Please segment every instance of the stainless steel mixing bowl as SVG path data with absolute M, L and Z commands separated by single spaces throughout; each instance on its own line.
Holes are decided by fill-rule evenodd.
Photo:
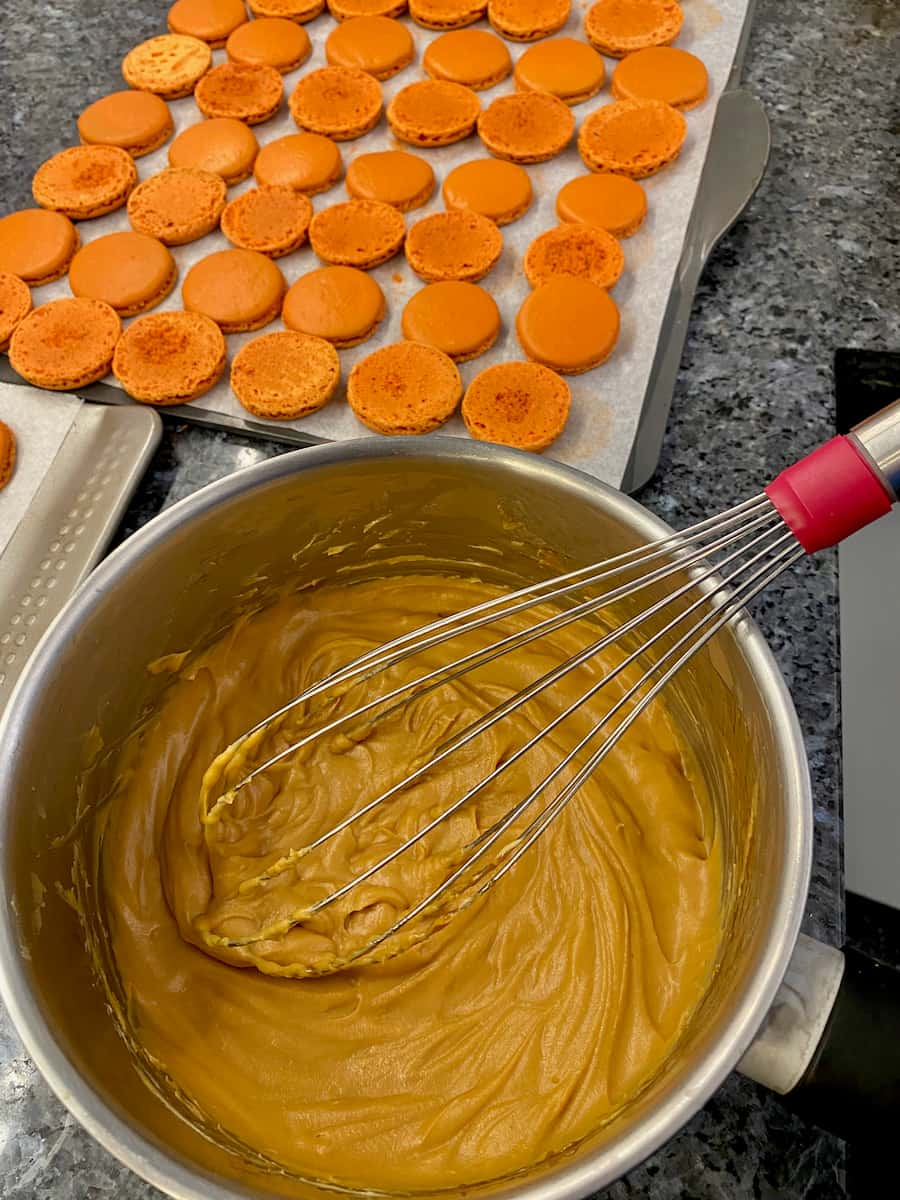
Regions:
M 206 642 L 227 627 L 238 610 L 262 602 L 280 584 L 384 573 L 424 559 L 511 581 L 556 574 L 660 536 L 668 529 L 636 503 L 596 481 L 543 459 L 454 439 L 366 440 L 293 452 L 230 476 L 169 509 L 113 553 L 93 574 L 56 621 L 20 681 L 0 731 L 0 798 L 2 802 L 0 928 L 1 992 L 26 1047 L 59 1097 L 98 1140 L 139 1174 L 176 1198 L 207 1200 L 270 1195 L 325 1195 L 325 1191 L 247 1165 L 190 1127 L 142 1081 L 97 987 L 78 918 L 60 894 L 71 886 L 73 821 L 104 793 L 110 769 L 97 747 L 114 747 L 156 700 L 166 680 L 147 671 L 150 660 Z M 804 749 L 792 704 L 765 641 L 749 619 L 743 617 L 699 656 L 677 681 L 668 700 L 695 752 L 717 806 L 729 869 L 724 900 L 727 930 L 710 990 L 665 1069 L 622 1115 L 581 1144 L 513 1179 L 496 1180 L 466 1191 L 555 1200 L 584 1196 L 615 1180 L 675 1133 L 716 1089 L 747 1048 L 774 997 L 798 933 L 810 871 L 812 814 Z

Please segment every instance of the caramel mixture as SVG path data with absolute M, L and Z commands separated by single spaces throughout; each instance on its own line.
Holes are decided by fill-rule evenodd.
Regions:
M 222 750 L 274 708 L 349 659 L 419 625 L 497 594 L 481 582 L 422 575 L 325 588 L 286 597 L 261 613 L 242 619 L 218 643 L 182 663 L 157 712 L 123 753 L 121 789 L 101 821 L 101 869 L 112 951 L 134 1036 L 208 1120 L 296 1174 L 378 1189 L 430 1189 L 474 1183 L 528 1166 L 597 1129 L 649 1082 L 673 1047 L 709 981 L 720 934 L 721 860 L 711 805 L 666 710 L 658 703 L 644 714 L 544 835 L 488 893 L 411 950 L 387 961 L 317 978 L 298 978 L 315 955 L 390 921 L 445 872 L 454 855 L 535 786 L 634 679 L 626 671 L 429 838 L 313 922 L 292 920 L 300 900 L 351 878 L 492 770 L 621 659 L 606 651 L 438 766 L 378 812 L 305 859 L 290 854 L 389 786 L 454 734 L 598 637 L 597 628 L 582 621 L 425 695 L 355 734 L 327 734 L 238 794 L 204 823 L 200 798 L 205 770 Z M 376 693 L 374 679 L 321 707 L 313 701 L 270 736 L 265 751 Z M 390 685 L 443 660 L 446 649 L 394 667 Z M 486 645 L 492 632 L 478 630 L 454 650 Z

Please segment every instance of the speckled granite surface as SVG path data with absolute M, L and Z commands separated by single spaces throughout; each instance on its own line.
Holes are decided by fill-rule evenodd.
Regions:
M 640 498 L 675 525 L 709 514 L 741 497 L 832 432 L 830 361 L 835 346 L 900 347 L 896 286 L 898 213 L 891 87 L 900 50 L 900 14 L 893 0 L 760 0 L 744 78 L 765 104 L 773 124 L 773 156 L 767 177 L 743 219 L 717 249 L 699 290 L 659 472 Z M 87 102 L 120 86 L 116 64 L 131 44 L 164 28 L 165 0 L 47 0 L 9 8 L 0 45 L 0 79 L 5 101 L 0 127 L 1 211 L 29 204 L 29 175 L 42 159 L 71 141 L 75 116 Z M 648 1163 L 605 1193 L 612 1200 L 842 1200 L 846 1195 L 844 1145 L 789 1115 L 773 1097 L 734 1076 L 684 1131 Z M 805 928 L 834 943 L 842 940 L 835 560 L 828 555 L 807 563 L 771 591 L 756 612 L 793 690 L 809 750 L 816 795 L 816 858 Z M 48 1091 L 0 1013 L 0 1197 L 30 1200 L 145 1199 L 160 1196 L 101 1150 Z M 131 532 L 163 506 L 233 469 L 278 452 L 277 447 L 169 425 L 162 445 L 123 525 Z

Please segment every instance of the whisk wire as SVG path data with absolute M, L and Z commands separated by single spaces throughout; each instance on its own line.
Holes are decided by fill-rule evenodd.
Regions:
M 776 559 L 776 565 L 767 571 L 762 567 L 747 583 L 744 590 L 725 606 L 716 620 L 694 645 L 690 646 L 653 686 L 617 728 L 595 752 L 579 773 L 566 787 L 537 820 L 547 818 L 532 838 L 520 846 L 491 880 L 488 886 L 492 886 L 509 870 L 577 791 L 634 722 L 679 671 L 717 632 L 791 564 L 803 556 L 803 551 L 789 546 Z M 703 622 L 685 635 L 672 649 L 671 654 L 702 627 Z M 649 671 L 637 686 L 642 686 L 651 675 Z
M 470 801 L 656 643 L 759 562 L 780 548 L 773 568 L 768 562 L 743 582 L 723 606 L 713 607 L 644 673 L 603 717 L 532 791 L 499 820 L 462 849 L 471 853 L 443 882 L 381 934 L 353 953 L 351 961 L 370 953 L 440 901 L 482 858 L 663 666 L 687 646 L 660 681 L 637 704 L 576 775 L 505 850 L 501 867 L 488 863 L 474 881 L 478 888 L 464 903 L 485 892 L 524 854 L 670 678 L 725 622 L 801 552 L 792 535 L 765 510 L 743 526 L 738 545 L 721 562 L 708 566 L 675 590 L 543 676 L 455 736 L 415 771 L 305 846 L 291 851 L 239 887 L 242 893 L 274 877 L 409 786 L 492 725 L 550 687 L 553 683 L 699 586 L 700 596 L 623 660 L 494 769 L 387 855 L 317 902 L 293 913 L 292 924 L 298 924 L 339 900 L 400 857 Z M 633 594 L 653 580 L 647 576 L 599 597 L 592 598 L 525 633 L 512 635 L 457 662 L 452 672 L 440 669 L 413 681 L 413 697 L 424 690 L 418 685 L 440 675 L 426 690 L 443 685 L 480 662 L 491 661 L 513 646 L 517 648 L 585 612 L 592 612 L 610 602 L 610 598 Z M 680 554 L 673 569 L 683 570 L 734 539 L 729 533 L 695 554 Z M 337 727 L 394 697 L 389 694 L 331 724 Z M 263 939 L 270 931 L 264 930 L 230 943 L 244 945 Z M 755 550 L 753 556 L 722 577 L 721 570 Z M 688 645 L 712 621 L 712 628 L 692 645 Z M 484 883 L 480 882 L 493 866 L 497 868 Z M 712 589 L 704 586 L 719 575 Z M 309 736 L 322 736 L 323 728 Z
M 714 517 L 708 518 L 689 527 L 682 533 L 675 533 L 609 559 L 600 564 L 595 563 L 482 602 L 460 613 L 454 613 L 411 631 L 358 656 L 322 680 L 306 689 L 244 733 L 241 740 L 249 738 L 302 703 L 369 670 L 393 665 L 409 654 L 418 653 L 447 638 L 431 639 L 431 635 L 450 629 L 446 636 L 456 636 L 487 623 L 511 616 L 538 603 L 556 599 L 580 587 L 591 586 L 605 579 L 661 557 L 673 548 L 679 550 L 703 538 L 732 527 L 751 514 L 777 515 L 767 496 L 762 493 Z M 566 584 L 540 596 L 540 590 L 559 584 Z M 684 563 L 674 562 L 666 573 L 681 569 Z M 460 618 L 468 618 L 462 626 L 456 625 Z M 514 603 L 521 599 L 528 601 L 522 604 Z M 483 622 L 473 619 L 484 616 Z M 597 573 L 598 564 L 604 569 Z
M 608 709 L 524 796 L 452 854 L 457 862 L 439 884 L 398 916 L 389 927 L 343 955 L 339 966 L 366 961 L 423 915 L 431 918 L 412 930 L 412 946 L 486 892 L 511 869 L 558 816 L 596 768 L 678 671 L 754 597 L 804 552 L 775 507 L 764 493 L 691 527 L 615 557 L 514 591 L 440 618 L 362 654 L 305 689 L 233 742 L 208 768 L 201 797 L 201 821 L 211 826 L 252 781 L 315 740 L 354 724 L 366 734 L 407 705 L 584 617 L 590 617 L 678 574 L 688 576 L 675 587 L 438 744 L 404 776 L 303 846 L 292 848 L 239 885 L 231 900 L 267 883 L 419 781 L 481 735 L 615 643 L 646 629 L 647 635 L 573 701 L 545 721 L 487 773 L 374 862 L 324 896 L 263 927 L 234 938 L 208 933 L 210 943 L 244 947 L 286 933 L 350 894 L 436 831 L 654 647 L 660 646 L 659 657 L 644 668 Z M 526 627 L 515 629 L 438 666 L 423 671 L 343 713 L 326 713 L 320 724 L 247 771 L 245 764 L 269 731 L 298 706 L 337 688 L 335 698 L 421 652 L 602 583 L 605 590 L 575 601 Z M 209 797 L 235 761 L 246 773 L 210 805 Z M 667 610 L 682 600 L 685 606 L 668 619 Z M 310 964 L 307 974 L 327 969 Z M 538 812 L 529 812 L 543 798 Z
M 485 648 L 475 650 L 454 662 L 452 671 L 440 666 L 319 727 L 288 745 L 249 772 L 203 816 L 206 824 L 214 820 L 220 807 L 231 803 L 238 792 L 260 775 L 317 739 L 339 729 L 396 699 L 402 705 L 480 666 L 486 665 L 511 649 L 519 649 L 574 620 L 633 595 L 699 562 L 732 542 L 733 534 L 725 533 L 711 543 L 644 576 L 545 619 L 526 631 L 515 632 Z M 537 603 L 545 603 L 623 571 L 623 567 L 603 571 L 540 596 L 487 615 L 481 611 L 495 603 L 494 599 L 406 634 L 378 649 L 385 651 L 404 642 L 403 653 L 384 654 L 377 662 L 366 661 L 368 652 L 301 693 L 250 730 L 228 749 L 229 753 L 305 701 L 345 682 L 353 675 L 372 674 L 453 637 L 510 616 Z M 693 527 L 684 538 L 674 535 L 652 544 L 664 548 L 636 560 L 655 559 L 668 551 L 673 541 L 679 541 L 679 550 L 711 532 L 711 520 Z M 765 496 L 753 507 L 761 510 L 741 531 L 742 538 L 769 522 L 784 528 L 780 518 Z M 732 511 L 729 525 L 745 516 L 750 501 Z M 500 599 L 506 601 L 548 585 L 546 581 Z M 411 649 L 409 641 L 441 626 L 441 633 L 423 637 Z M 595 565 L 548 582 L 553 583 L 596 569 Z M 467 618 L 462 625 L 450 626 L 462 617 Z M 618 559 L 637 555 L 633 550 Z M 381 714 L 385 719 L 393 709 Z
M 769 562 L 752 575 L 723 607 L 717 610 L 720 614 L 701 638 L 678 658 L 564 788 L 516 839 L 515 847 L 486 882 L 464 898 L 457 911 L 488 891 L 513 867 L 564 808 L 609 751 L 670 680 L 700 648 L 704 645 L 756 595 L 803 554 L 790 533 L 783 540 L 795 542 L 777 555 L 774 567 Z M 708 614 L 699 624 L 690 630 L 618 701 L 616 705 L 578 744 L 529 795 L 519 802 L 490 832 L 491 836 L 442 883 L 389 927 L 347 958 L 351 963 L 371 954 L 386 941 L 400 933 L 406 926 L 435 906 L 454 885 L 464 879 L 476 860 L 483 856 L 570 762 L 647 681 L 656 670 L 694 636 L 712 614 Z M 670 624 L 676 624 L 687 614 L 682 614 Z
M 432 770 L 459 748 L 468 744 L 488 728 L 533 699 L 575 668 L 582 665 L 711 577 L 750 548 L 770 538 L 770 544 L 732 575 L 722 581 L 720 589 L 784 540 L 793 540 L 791 533 L 783 534 L 775 541 L 771 542 L 771 530 L 766 530 L 746 547 L 736 550 L 720 563 L 661 599 L 652 606 L 611 631 L 537 680 L 464 730 L 446 746 L 402 780 L 335 825 L 297 853 L 299 858 L 316 849 Z M 702 593 L 687 609 L 614 667 L 577 700 L 554 717 L 526 742 L 449 806 L 386 856 L 310 908 L 308 916 L 319 912 L 341 898 L 410 849 L 492 783 L 669 632 L 709 598 Z M 561 770 L 581 748 L 581 744 L 562 762 Z M 550 783 L 555 776 L 551 774 L 545 782 Z

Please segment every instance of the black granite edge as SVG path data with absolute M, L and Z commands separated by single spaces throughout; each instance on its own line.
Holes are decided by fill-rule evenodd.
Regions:
M 847 945 L 871 958 L 900 971 L 900 910 L 848 890 L 845 897 Z M 885 1194 L 885 1180 L 893 1178 L 895 1171 L 895 1151 L 894 1146 L 868 1142 L 848 1145 L 848 1191 L 853 1200 L 875 1200 Z
M 848 891 L 846 897 L 847 945 L 880 962 L 900 970 L 900 910 L 857 893 Z

